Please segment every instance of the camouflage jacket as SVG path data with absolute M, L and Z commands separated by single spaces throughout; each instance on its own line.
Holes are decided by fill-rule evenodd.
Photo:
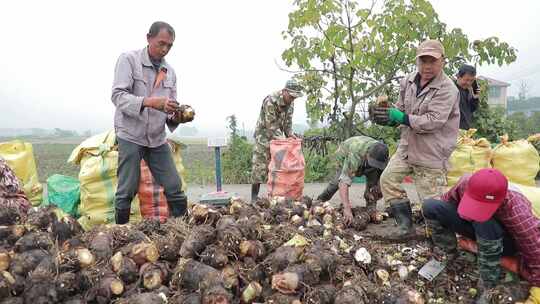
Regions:
M 346 140 L 340 144 L 335 154 L 336 159 L 340 168 L 341 173 L 339 179 L 339 181 L 349 185 L 352 185 L 352 178 L 356 176 L 361 176 L 363 167 L 364 158 L 368 151 L 369 147 L 378 142 L 377 140 L 366 136 L 355 136 Z
M 294 104 L 287 105 L 283 99 L 281 91 L 278 91 L 264 98 L 261 108 L 254 135 L 256 144 L 261 144 L 268 147 L 270 140 L 277 139 L 284 139 L 292 135 L 292 118 L 294 110 Z

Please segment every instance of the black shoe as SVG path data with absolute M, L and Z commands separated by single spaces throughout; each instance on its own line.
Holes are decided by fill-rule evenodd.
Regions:
M 394 236 L 397 238 L 409 237 L 415 234 L 415 230 L 413 226 L 412 214 L 412 210 L 408 199 L 404 199 L 400 200 L 395 200 L 390 203 L 391 210 L 394 218 L 397 224 L 397 230 Z
M 115 223 L 118 224 L 127 224 L 129 221 L 130 213 L 130 209 L 115 209 Z
M 252 184 L 251 191 L 251 202 L 255 204 L 258 199 L 258 195 L 260 190 L 260 183 L 254 183 L 256 184 Z

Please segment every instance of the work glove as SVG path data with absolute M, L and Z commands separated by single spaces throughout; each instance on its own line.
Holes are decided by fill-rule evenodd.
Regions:
M 374 113 L 375 121 L 381 121 L 385 122 L 385 125 L 397 125 L 405 123 L 406 118 L 406 114 L 398 109 L 394 107 L 389 108 L 381 107 L 375 107 L 373 111 Z

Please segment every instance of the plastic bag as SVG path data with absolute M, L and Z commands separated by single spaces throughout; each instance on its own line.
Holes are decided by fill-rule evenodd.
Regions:
M 81 197 L 79 209 L 80 218 L 78 220 L 84 230 L 88 230 L 96 225 L 109 223 L 113 223 L 115 214 L 114 201 L 117 185 L 118 154 L 115 135 L 113 131 L 109 131 L 89 138 L 75 148 L 67 161 L 76 164 L 80 164 L 81 168 L 79 174 Z M 141 220 L 138 197 L 132 202 L 130 222 L 136 222 Z
M 140 179 L 138 191 L 138 195 L 140 202 L 140 210 L 143 218 L 152 218 L 157 219 L 161 222 L 165 222 L 169 214 L 168 206 L 163 187 L 156 183 L 147 165 L 143 159 L 141 162 Z
M 539 154 L 533 145 L 526 140 L 519 140 L 511 142 L 508 141 L 508 136 L 506 135 L 501 137 L 501 143 L 495 147 L 493 151 L 492 162 L 493 168 L 497 169 L 503 173 L 509 180 L 511 182 L 528 186 L 535 186 L 535 178 L 540 168 L 540 158 Z
M 47 190 L 49 203 L 57 206 L 65 212 L 74 217 L 78 217 L 78 208 L 80 200 L 80 183 L 77 178 L 56 174 L 47 179 Z
M 491 164 L 492 150 L 489 142 L 486 138 L 481 138 L 476 140 L 472 138 L 477 129 L 471 129 L 466 131 L 462 130 L 458 139 L 456 148 L 451 155 L 449 161 L 450 167 L 447 175 L 448 185 L 450 186 L 455 185 L 462 175 L 468 173 L 473 173 L 482 168 L 490 168 Z
M 141 164 L 141 173 L 138 192 L 138 196 L 140 201 L 140 207 L 142 218 L 152 218 L 160 220 L 161 222 L 165 222 L 169 214 L 168 204 L 165 196 L 163 187 L 162 187 L 156 183 L 147 164 L 142 159 Z M 182 163 L 181 152 L 181 145 L 169 140 L 169 142 L 174 162 L 179 175 L 182 181 L 182 191 L 186 191 L 187 187 L 187 183 L 185 181 L 185 170 Z
M 270 143 L 270 152 L 271 158 L 269 166 L 268 181 L 267 186 L 269 197 L 277 196 L 281 196 L 299 200 L 302 197 L 304 185 L 304 174 L 305 162 L 301 147 L 301 139 L 290 139 L 281 140 L 272 140 Z
M 39 181 L 33 150 L 32 144 L 18 140 L 8 142 L 0 143 L 0 156 L 6 161 L 9 166 L 15 173 L 15 174 L 22 182 L 24 191 L 32 205 L 37 206 L 41 204 L 43 188 Z

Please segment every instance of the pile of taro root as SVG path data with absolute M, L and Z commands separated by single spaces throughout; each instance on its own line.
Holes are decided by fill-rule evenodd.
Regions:
M 423 239 L 400 243 L 394 243 L 372 237 L 370 230 L 393 221 L 370 214 L 360 208 L 354 210 L 354 223 L 346 228 L 342 225 L 341 211 L 327 203 L 314 205 L 306 196 L 300 202 L 280 198 L 262 199 L 253 205 L 234 198 L 230 206 L 216 209 L 196 204 L 190 206 L 189 216 L 164 222 L 145 220 L 135 225 L 104 225 L 84 233 L 75 220 L 58 214 L 54 207 L 34 208 L 25 217 L 9 209 L 0 209 L 0 304 L 24 303 L 29 304 L 54 303 L 114 303 L 147 304 L 162 303 L 217 304 L 240 303 L 320 303 L 324 304 L 401 303 L 473 303 L 479 291 L 475 288 L 478 275 L 473 256 L 463 256 L 431 282 L 419 277 L 418 271 L 431 257 L 429 242 Z M 491 293 L 491 303 L 513 303 L 527 297 L 527 285 L 509 280 Z

